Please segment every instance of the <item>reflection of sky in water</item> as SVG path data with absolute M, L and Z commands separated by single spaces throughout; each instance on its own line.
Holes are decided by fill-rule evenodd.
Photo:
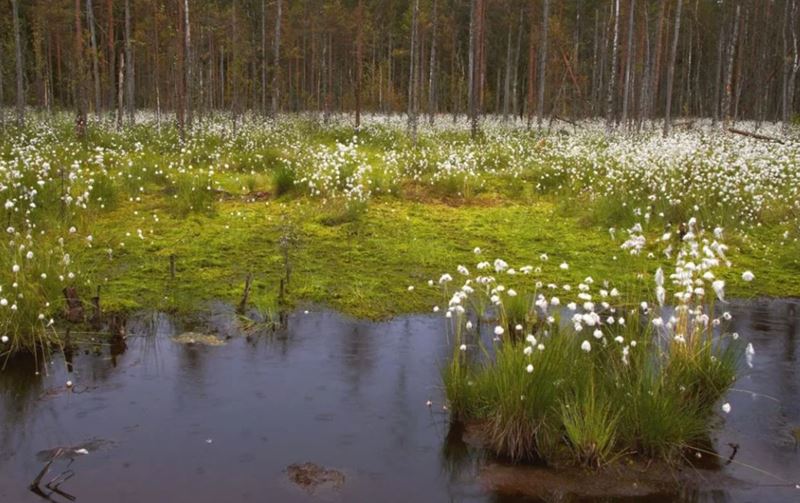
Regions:
M 512 497 L 486 493 L 475 479 L 482 462 L 479 453 L 462 443 L 460 432 L 447 430 L 447 417 L 441 411 L 439 365 L 448 357 L 442 319 L 424 316 L 400 318 L 384 323 L 353 321 L 329 312 L 293 315 L 287 332 L 252 338 L 235 337 L 222 347 L 181 346 L 168 337 L 206 324 L 222 334 L 231 334 L 230 313 L 217 305 L 216 313 L 195 323 L 180 323 L 161 313 L 142 314 L 129 321 L 127 351 L 113 359 L 107 346 L 101 356 L 76 354 L 74 375 L 77 393 L 63 393 L 63 365 L 56 361 L 48 378 L 33 378 L 30 366 L 21 361 L 0 374 L 0 501 L 42 501 L 26 489 L 43 464 L 36 459 L 36 452 L 101 437 L 115 444 L 74 461 L 75 477 L 61 486 L 82 502 L 131 501 L 305 501 L 309 496 L 290 486 L 283 471 L 290 463 L 310 461 L 342 470 L 347 478 L 341 493 L 321 494 L 321 500 L 370 501 L 377 497 L 386 501 L 520 501 Z M 787 479 L 799 477 L 800 456 L 790 431 L 800 425 L 800 386 L 796 360 L 800 342 L 798 301 L 763 301 L 732 305 L 736 329 L 756 347 L 755 367 L 740 379 L 729 397 L 733 410 L 713 439 L 722 456 L 730 452 L 729 442 L 741 445 L 736 459 Z M 761 473 L 733 464 L 724 470 L 744 482 L 722 490 L 713 489 L 670 496 L 648 501 L 785 501 L 800 497 L 797 489 L 757 486 L 781 483 Z M 424 405 L 429 398 L 436 404 L 430 409 Z M 55 464 L 51 478 L 60 471 Z

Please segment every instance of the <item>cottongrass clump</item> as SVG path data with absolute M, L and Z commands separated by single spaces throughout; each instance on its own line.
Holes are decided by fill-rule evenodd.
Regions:
M 676 254 L 673 273 L 667 274 L 660 268 L 653 273 L 653 293 L 639 302 L 622 304 L 620 292 L 607 282 L 597 286 L 590 276 L 577 286 L 544 284 L 536 278 L 544 266 L 512 268 L 502 259 L 477 264 L 477 276 L 461 265 L 457 275 L 444 274 L 439 282 L 448 305 L 445 315 L 454 352 L 441 373 L 452 419 L 482 423 L 489 447 L 496 453 L 516 461 L 531 460 L 599 466 L 628 455 L 677 463 L 689 447 L 705 445 L 718 403 L 735 380 L 741 360 L 748 352 L 738 335 L 727 331 L 731 317 L 724 309 L 724 281 L 717 279 L 718 270 L 730 266 L 725 254 L 726 248 L 717 237 L 697 228 L 693 218 Z M 674 295 L 674 308 L 666 306 L 668 290 Z

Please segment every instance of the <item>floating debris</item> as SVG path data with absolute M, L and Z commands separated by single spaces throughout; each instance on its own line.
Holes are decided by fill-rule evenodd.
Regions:
M 180 344 L 192 345 L 217 346 L 221 346 L 225 344 L 224 341 L 213 335 L 191 332 L 187 332 L 173 338 L 173 341 Z
M 109 446 L 113 445 L 113 441 L 102 439 L 92 439 L 82 443 L 70 446 L 61 446 L 40 451 L 36 455 L 37 460 L 41 462 L 47 462 L 57 460 L 67 459 L 71 460 L 88 454 Z
M 288 466 L 286 471 L 290 479 L 294 484 L 310 493 L 314 493 L 317 489 L 325 487 L 335 489 L 341 488 L 345 480 L 344 474 L 338 470 L 328 469 L 314 463 L 307 462 L 302 464 L 293 464 Z

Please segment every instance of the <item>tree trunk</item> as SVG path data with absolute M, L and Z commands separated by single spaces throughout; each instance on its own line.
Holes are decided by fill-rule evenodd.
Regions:
M 503 121 L 507 121 L 511 102 L 511 86 L 513 54 L 512 49 L 512 34 L 513 30 L 509 29 L 507 35 L 506 64 L 503 91 L 503 104 L 502 109 Z
M 649 101 L 647 108 L 647 115 L 652 118 L 655 114 L 655 104 L 658 100 L 660 88 L 661 64 L 663 52 L 664 27 L 666 16 L 667 1 L 665 0 L 660 3 L 655 42 L 655 52 L 651 69 Z
M 625 77 L 623 96 L 622 113 L 622 123 L 627 124 L 628 118 L 629 102 L 629 98 L 632 91 L 631 87 L 631 83 L 633 56 L 633 47 L 634 25 L 636 0 L 630 0 L 629 18 L 626 54 Z
M 124 94 L 124 77 L 125 61 L 124 52 L 120 52 L 120 61 L 118 70 L 117 91 L 117 103 L 116 126 L 118 131 L 121 129 L 123 122 Z
M 126 105 L 129 122 L 133 124 L 135 120 L 134 113 L 135 113 L 134 96 L 134 70 L 132 49 L 131 36 L 131 21 L 130 0 L 125 0 L 125 61 L 126 67 L 125 72 L 126 86 Z
M 474 95 L 475 85 L 474 80 L 476 72 L 475 67 L 476 24 L 477 10 L 479 0 L 470 0 L 470 7 L 469 37 L 468 46 L 468 81 L 467 85 L 468 111 L 470 120 L 474 125 L 473 138 L 477 133 L 477 118 L 473 119 L 475 112 L 475 104 Z
M 550 0 L 544 0 L 543 5 L 543 11 L 541 40 L 540 44 L 538 68 L 538 94 L 537 117 L 537 126 L 541 129 L 544 115 L 544 104 L 546 77 L 546 70 L 548 43 L 549 13 Z
M 356 57 L 355 99 L 355 130 L 359 131 L 361 123 L 361 88 L 363 77 L 363 21 L 363 1 L 359 0 L 357 7 L 357 24 Z
M 677 0 L 673 37 L 668 68 L 666 90 L 666 100 L 664 126 L 663 133 L 665 137 L 670 133 L 671 110 L 674 74 L 680 27 L 682 0 Z
M 800 70 L 800 42 L 797 33 L 797 20 L 799 7 L 797 0 L 792 0 L 792 9 L 790 17 L 790 22 L 792 38 L 792 58 L 793 62 L 792 69 L 789 76 L 788 89 L 788 102 L 789 120 L 791 120 L 791 115 L 793 112 L 793 102 L 795 91 L 795 86 L 796 78 Z
M 720 90 L 722 86 L 724 53 L 725 41 L 724 22 L 721 21 L 718 38 L 717 55 L 715 77 L 713 84 L 714 89 L 712 113 L 712 124 L 716 124 L 719 119 L 720 109 Z
M 16 107 L 17 123 L 18 127 L 23 127 L 25 120 L 25 106 L 24 83 L 22 46 L 20 30 L 20 25 L 18 4 L 18 0 L 11 0 L 12 6 L 13 24 L 15 44 L 16 60 Z
M 738 36 L 738 32 L 740 12 L 740 6 L 738 3 L 736 6 L 731 37 L 729 39 L 726 57 L 727 61 L 725 75 L 724 90 L 722 101 L 722 105 L 721 116 L 724 128 L 727 128 L 730 120 L 730 112 L 732 97 L 732 88 L 734 68 L 734 59 Z
M 428 96 L 428 105 L 429 123 L 432 127 L 434 123 L 434 117 L 436 113 L 436 99 L 437 95 L 436 80 L 436 74 L 437 62 L 436 58 L 437 40 L 438 17 L 437 0 L 433 0 L 432 23 L 432 30 L 429 69 Z
M 261 0 L 261 107 L 262 115 L 266 115 L 267 109 L 267 68 L 268 64 L 266 32 L 266 0 Z
M 89 26 L 89 31 L 90 41 L 92 45 L 92 76 L 94 79 L 94 114 L 97 119 L 100 120 L 100 110 L 101 106 L 100 91 L 100 66 L 98 61 L 97 46 L 97 38 L 95 33 L 94 20 L 94 9 L 92 6 L 92 0 L 86 0 L 86 22 Z
M 185 122 L 185 127 L 191 130 L 193 119 L 193 114 L 192 107 L 193 101 L 192 97 L 194 85 L 193 81 L 192 70 L 191 33 L 190 23 L 189 0 L 184 0 L 184 6 L 183 19 L 184 27 L 183 31 L 184 39 L 184 79 L 185 79 L 183 100 L 184 98 Z
M 185 91 L 185 37 L 183 31 L 185 30 L 184 13 L 185 4 L 182 0 L 178 0 L 178 17 L 177 21 L 178 29 L 178 37 L 176 38 L 177 50 L 176 88 L 177 99 L 176 100 L 176 121 L 181 143 L 185 141 L 185 101 L 184 97 Z
M 608 84 L 606 104 L 606 126 L 608 131 L 614 128 L 614 116 L 615 88 L 617 68 L 618 52 L 619 26 L 620 0 L 614 0 L 614 22 L 611 63 L 611 71 Z
M 6 128 L 6 124 L 4 103 L 3 96 L 4 98 L 3 85 L 3 48 L 0 44 L 0 128 L 4 133 Z
M 519 74 L 520 58 L 524 20 L 524 10 L 521 6 L 520 10 L 517 33 L 517 38 L 514 53 L 514 57 L 512 83 L 511 113 L 515 116 L 518 114 L 518 105 L 519 93 L 518 89 L 519 81 Z
M 280 52 L 281 30 L 282 8 L 282 0 L 277 0 L 277 9 L 275 27 L 275 34 L 273 50 L 273 70 L 272 93 L 272 103 L 271 112 L 274 117 L 278 114 L 280 106 Z
M 417 136 L 417 63 L 418 27 L 419 0 L 414 0 L 412 15 L 411 36 L 409 56 L 409 76 L 408 99 L 408 125 L 411 136 L 414 143 L 416 146 Z
M 74 5 L 75 31 L 74 40 L 75 76 L 74 80 L 76 103 L 76 114 L 75 129 L 78 139 L 83 140 L 86 135 L 87 109 L 86 103 L 85 88 L 84 54 L 83 41 L 81 7 L 81 0 L 75 0 Z
M 109 109 L 113 110 L 117 100 L 117 86 L 115 82 L 115 63 L 117 59 L 115 48 L 114 17 L 113 0 L 106 0 L 106 14 L 107 18 L 106 39 L 106 52 L 107 70 L 108 86 L 107 105 Z

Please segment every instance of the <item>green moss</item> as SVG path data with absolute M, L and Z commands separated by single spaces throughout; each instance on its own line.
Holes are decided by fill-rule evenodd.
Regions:
M 293 222 L 300 240 L 290 251 L 291 280 L 288 289 L 288 301 L 322 303 L 358 317 L 383 318 L 402 313 L 426 311 L 440 298 L 438 289 L 428 287 L 426 282 L 462 264 L 472 268 L 477 261 L 501 257 L 514 266 L 541 265 L 544 281 L 575 284 L 590 275 L 597 281 L 608 280 L 624 290 L 649 288 L 654 259 L 628 257 L 605 229 L 585 226 L 577 216 L 563 216 L 554 203 L 543 200 L 526 204 L 452 207 L 444 204 L 403 201 L 388 197 L 374 200 L 358 219 L 333 226 L 325 220 L 323 203 L 306 199 L 247 203 L 236 201 L 218 202 L 216 214 L 192 214 L 184 219 L 168 211 L 171 201 L 158 195 L 134 206 L 126 204 L 93 220 L 95 246 L 82 254 L 84 271 L 91 271 L 95 282 L 103 283 L 103 301 L 107 309 L 127 309 L 145 307 L 191 312 L 210 299 L 239 301 L 247 273 L 254 273 L 253 302 L 275 298 L 285 271 L 279 245 L 282 214 Z M 730 250 L 730 258 L 737 266 L 729 279 L 728 296 L 794 296 L 800 294 L 798 283 L 786 281 L 786 270 L 798 271 L 795 257 L 772 255 L 769 244 L 778 231 L 761 230 Z M 737 274 L 748 268 L 756 272 L 757 281 L 745 285 Z M 176 278 L 170 278 L 169 255 L 176 256 Z M 473 254 L 475 246 L 484 249 L 482 258 Z M 560 262 L 570 263 L 567 271 L 557 269 Z M 548 262 L 538 260 L 541 253 L 549 254 Z M 140 228 L 145 239 L 136 237 Z

